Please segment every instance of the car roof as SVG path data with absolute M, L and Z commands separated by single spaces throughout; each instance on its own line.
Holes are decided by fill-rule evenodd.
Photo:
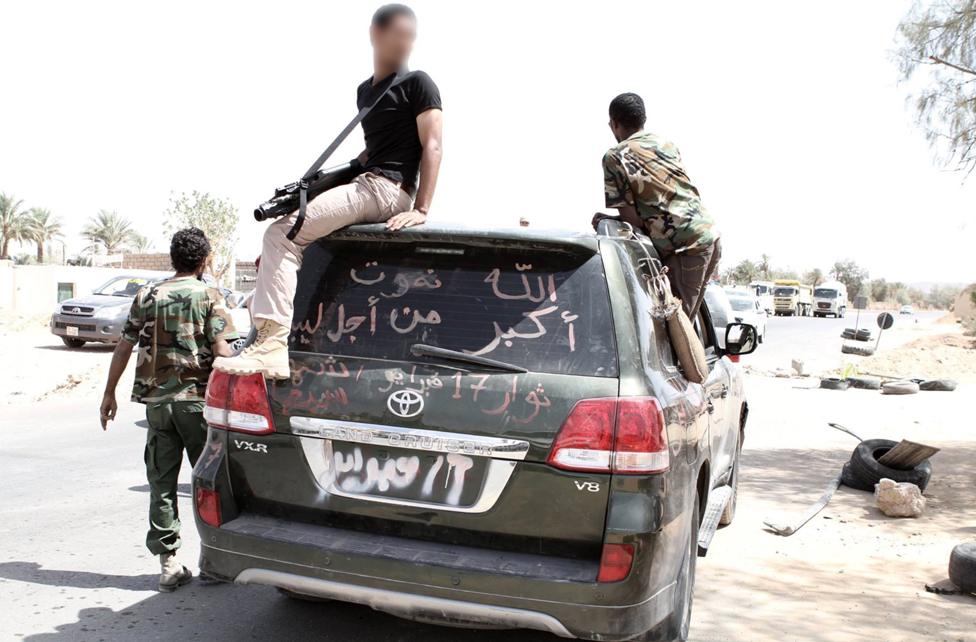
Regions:
M 341 241 L 420 242 L 424 241 L 503 246 L 508 245 L 553 245 L 586 249 L 592 252 L 598 251 L 600 237 L 593 232 L 583 232 L 560 229 L 522 228 L 490 228 L 438 223 L 433 223 L 392 231 L 387 230 L 384 224 L 355 225 L 344 228 L 330 234 L 326 239 Z

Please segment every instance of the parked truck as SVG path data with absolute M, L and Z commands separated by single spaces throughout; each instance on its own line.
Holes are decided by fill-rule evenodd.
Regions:
M 775 285 L 769 281 L 754 281 L 749 284 L 749 287 L 758 300 L 762 308 L 769 314 L 773 314 L 775 310 L 773 292 Z
M 813 304 L 812 287 L 793 280 L 780 279 L 775 281 L 773 293 L 774 299 L 774 311 L 777 316 L 787 315 L 792 316 L 811 316 L 813 311 Z
M 814 316 L 821 317 L 825 317 L 829 315 L 839 318 L 843 318 L 846 314 L 848 302 L 848 296 L 846 287 L 843 283 L 836 281 L 830 281 L 822 284 L 815 288 L 813 295 L 814 301 Z

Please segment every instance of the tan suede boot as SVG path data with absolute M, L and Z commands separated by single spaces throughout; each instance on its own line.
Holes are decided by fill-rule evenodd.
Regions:
M 288 351 L 289 328 L 269 319 L 255 319 L 257 334 L 255 341 L 240 354 L 233 357 L 221 357 L 214 360 L 213 367 L 224 372 L 241 375 L 259 373 L 270 379 L 286 379 L 290 377 Z
M 158 584 L 158 590 L 165 592 L 171 592 L 176 590 L 177 588 L 190 582 L 192 578 L 192 573 L 184 566 L 177 561 L 174 553 L 170 552 L 159 555 L 161 570 L 160 578 Z

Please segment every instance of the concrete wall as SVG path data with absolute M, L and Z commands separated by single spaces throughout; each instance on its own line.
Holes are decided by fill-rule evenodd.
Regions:
M 149 253 L 147 254 L 125 254 L 122 258 L 122 267 L 128 269 L 141 269 L 148 270 L 169 271 L 173 270 L 169 253 Z
M 21 315 L 30 316 L 52 313 L 58 301 L 58 283 L 69 283 L 73 285 L 74 296 L 86 295 L 113 277 L 125 275 L 154 277 L 170 275 L 173 271 L 160 271 L 103 267 L 66 266 L 58 265 L 37 265 L 15 266 L 9 261 L 0 261 L 0 310 L 10 311 Z

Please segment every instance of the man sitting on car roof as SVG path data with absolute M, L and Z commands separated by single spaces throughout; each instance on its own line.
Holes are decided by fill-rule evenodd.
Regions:
M 646 120 L 644 103 L 636 93 L 623 93 L 612 100 L 609 110 L 610 120 L 609 125 L 618 143 L 603 156 L 606 206 L 618 210 L 619 216 L 598 213 L 593 217 L 593 225 L 606 218 L 616 218 L 645 232 L 650 238 L 668 272 L 673 292 L 680 299 L 689 318 L 693 319 L 704 297 L 705 285 L 716 268 L 721 254 L 717 229 L 701 202 L 698 191 L 684 170 L 678 149 L 670 142 L 643 130 Z

